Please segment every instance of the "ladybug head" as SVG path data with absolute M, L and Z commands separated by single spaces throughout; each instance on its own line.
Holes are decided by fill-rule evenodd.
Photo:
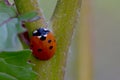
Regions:
M 42 39 L 40 40 L 45 40 L 47 36 L 47 35 L 50 31 L 48 29 L 44 28 L 40 28 L 38 29 L 33 32 L 33 36 L 38 36 L 38 38 Z

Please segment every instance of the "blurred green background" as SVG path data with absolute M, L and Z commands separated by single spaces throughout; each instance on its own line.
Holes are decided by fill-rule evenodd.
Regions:
M 93 54 L 94 62 L 94 80 L 120 80 L 120 1 L 118 0 L 90 0 L 92 16 L 93 24 L 92 30 L 94 34 L 94 39 L 95 43 L 94 48 L 95 53 Z
M 40 6 L 43 13 L 47 21 L 49 21 L 49 20 L 51 17 L 53 13 L 56 6 L 57 0 L 38 0 L 39 2 L 39 6 Z

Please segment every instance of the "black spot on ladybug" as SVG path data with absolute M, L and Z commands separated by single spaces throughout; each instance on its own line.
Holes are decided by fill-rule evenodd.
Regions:
M 48 40 L 48 43 L 51 43 L 51 40 Z
M 49 49 L 52 49 L 53 47 L 54 46 L 50 46 Z
M 41 52 L 42 50 L 43 49 L 38 49 L 38 52 Z
M 39 39 L 43 41 L 46 40 L 46 37 L 43 36 Z

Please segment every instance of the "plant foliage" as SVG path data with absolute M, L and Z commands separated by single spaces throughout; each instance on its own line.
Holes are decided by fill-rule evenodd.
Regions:
M 37 13 L 35 12 L 29 12 L 25 14 L 21 15 L 18 14 L 15 7 L 13 6 L 6 5 L 4 1 L 2 0 L 0 2 L 0 80 L 36 80 L 37 74 L 32 69 L 33 64 L 28 63 L 28 58 L 30 57 L 31 53 L 31 52 L 28 48 L 28 50 L 23 49 L 22 46 L 21 41 L 19 39 L 18 34 L 19 34 L 26 31 L 26 30 L 22 25 L 24 21 L 35 20 L 36 16 L 37 18 Z

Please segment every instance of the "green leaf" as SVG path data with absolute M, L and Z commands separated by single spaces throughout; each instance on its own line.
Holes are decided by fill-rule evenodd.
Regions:
M 22 51 L 8 52 L 1 52 L 0 54 L 0 58 L 3 58 L 7 63 L 16 65 L 17 66 L 25 67 L 29 67 L 29 63 L 28 65 L 27 62 L 31 52 L 30 50 L 22 50 Z
M 13 6 L 9 6 L 7 5 L 2 1 L 0 1 L 0 13 L 3 12 L 1 13 L 6 13 L 11 17 L 15 17 L 16 16 L 16 12 L 14 7 Z
M 2 23 L 4 22 L 7 20 L 11 17 L 7 13 L 4 13 L 4 12 L 0 12 L 0 27 Z M 4 26 L 2 25 L 2 26 Z
M 4 49 L 5 47 L 5 43 L 7 40 L 8 35 L 6 25 L 2 25 L 4 26 L 0 27 L 0 39 L 1 37 L 0 42 L 0 51 Z M 3 36 L 3 34 L 4 34 L 4 35 Z
M 14 7 L 12 6 L 8 6 L 3 2 L 5 1 L 0 1 L 0 27 L 1 25 L 2 24 L 6 22 L 6 20 L 7 20 L 16 16 L 16 12 Z
M 17 80 L 35 80 L 36 79 L 36 73 L 29 69 L 23 68 L 23 67 L 19 67 L 19 66 L 12 65 L 5 62 L 5 60 L 2 59 L 0 60 L 0 71 L 1 73 L 7 74 L 6 77 L 9 75 L 17 79 Z M 1 79 L 2 75 L 0 75 L 0 80 L 3 80 Z M 4 75 L 5 76 L 5 75 Z
M 9 52 L 1 52 L 0 55 L 0 80 L 36 80 L 37 74 L 37 73 L 32 70 L 32 65 L 31 65 L 27 62 L 29 57 L 30 57 L 31 51 L 29 50 L 22 50 L 24 51 Z
M 0 31 L 1 31 L 3 32 L 0 32 L 1 35 L 0 36 L 1 37 L 0 42 L 0 51 L 13 51 L 22 50 L 22 46 L 20 41 L 17 35 L 18 33 L 16 26 L 17 22 L 18 24 L 18 19 L 16 18 L 11 19 L 9 22 L 8 22 L 4 24 L 4 25 L 0 27 Z M 2 31 L 4 29 L 5 32 Z M 4 37 L 5 36 L 7 37 Z M 5 43 L 2 43 L 3 42 Z
M 0 71 L 0 79 L 3 80 L 18 80 L 12 76 L 9 75 L 5 73 L 1 73 Z
M 18 17 L 20 21 L 33 21 L 39 19 L 38 14 L 37 12 L 28 12 L 24 14 L 19 16 L 20 17 Z
M 17 19 L 19 18 L 14 18 L 12 17 L 16 16 L 15 10 L 14 7 L 10 6 L 7 6 L 2 0 L 0 3 L 0 51 L 13 51 L 22 50 L 22 46 L 20 41 L 17 35 L 19 35 L 17 34 L 25 31 L 27 30 L 21 26 L 21 24 L 22 22 Z

